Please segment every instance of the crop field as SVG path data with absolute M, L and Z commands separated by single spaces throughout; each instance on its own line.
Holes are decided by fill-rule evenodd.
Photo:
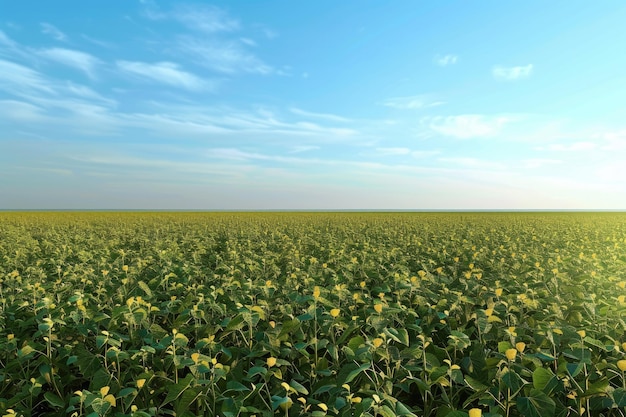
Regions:
M 383 416 L 481 417 L 626 416 L 626 214 L 614 213 L 0 213 L 0 411 L 2 416 Z

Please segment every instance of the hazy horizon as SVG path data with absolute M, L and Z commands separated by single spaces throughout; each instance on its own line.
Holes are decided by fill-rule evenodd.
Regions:
M 0 30 L 0 210 L 23 210 L 358 211 L 557 211 L 626 210 L 626 60 L 616 48 L 626 41 L 626 5 L 620 3 L 558 2 L 432 2 L 318 1 L 314 2 L 140 1 L 114 2 L 98 7 L 75 0 L 52 4 L 28 0 L 3 4 Z

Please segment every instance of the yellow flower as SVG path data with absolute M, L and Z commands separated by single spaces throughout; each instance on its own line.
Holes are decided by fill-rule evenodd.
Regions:
M 482 410 L 478 408 L 473 408 L 468 411 L 469 417 L 481 417 L 482 415 Z
M 123 271 L 126 272 L 127 272 L 129 268 L 128 265 L 123 265 L 122 268 Z
M 269 357 L 266 362 L 268 367 L 270 367 L 270 368 L 276 365 L 277 361 L 278 360 L 274 357 Z
M 506 357 L 509 361 L 511 361 L 515 360 L 517 353 L 517 349 L 513 348 L 509 349 L 507 349 L 505 353 Z
M 517 342 L 515 346 L 517 351 L 520 353 L 523 353 L 525 349 L 526 345 L 524 342 Z
M 581 338 L 585 338 L 586 336 L 586 331 L 584 330 L 581 330 L 577 331 L 577 333 Z
M 626 360 L 621 360 L 617 361 L 617 366 L 622 372 L 626 372 Z
M 321 291 L 319 287 L 317 286 L 315 286 L 313 292 L 313 297 L 316 299 L 320 297 Z
M 500 297 L 502 295 L 503 291 L 503 289 L 501 288 L 497 288 L 495 291 L 495 295 L 498 297 Z
M 138 379 L 136 382 L 137 388 L 140 389 L 143 387 L 146 381 L 146 379 Z
M 626 342 L 623 342 L 622 344 L 622 348 L 626 353 Z
M 372 343 L 375 348 L 379 348 L 383 343 L 384 342 L 382 338 L 376 338 L 372 340 Z
M 109 386 L 105 386 L 101 388 L 100 389 L 100 393 L 103 397 L 107 395 L 109 392 L 110 388 Z
M 361 288 L 365 288 L 366 287 L 366 283 L 365 281 L 361 281 L 360 284 L 359 284 Z
M 330 310 L 330 315 L 334 318 L 338 317 L 340 314 L 340 309 L 336 308 Z
M 381 304 L 376 304 L 374 305 L 374 309 L 377 313 L 381 313 L 383 309 L 383 305 Z
M 488 317 L 490 317 L 493 313 L 493 308 L 488 308 L 484 310 L 485 315 Z

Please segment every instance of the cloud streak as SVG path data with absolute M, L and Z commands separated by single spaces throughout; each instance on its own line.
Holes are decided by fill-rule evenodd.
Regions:
M 216 87 L 215 83 L 201 78 L 193 74 L 183 70 L 177 64 L 170 62 L 162 62 L 152 63 L 129 61 L 117 61 L 116 65 L 123 72 L 139 76 L 143 79 L 149 79 L 156 82 L 182 88 L 193 92 L 210 91 L 214 91 Z
M 533 70 L 533 64 L 527 64 L 529 65 L 521 66 L 506 67 L 502 66 L 496 66 L 492 68 L 492 74 L 496 79 L 507 80 L 509 81 L 527 78 L 532 74 Z
M 458 55 L 448 54 L 446 55 L 436 55 L 434 59 L 434 62 L 438 65 L 444 67 L 456 64 L 458 60 Z
M 487 138 L 495 136 L 501 131 L 503 127 L 513 121 L 513 118 L 508 116 L 491 116 L 475 114 L 464 114 L 466 115 L 448 116 L 440 116 L 425 118 L 421 121 L 433 132 L 443 135 L 461 139 L 480 138 Z
M 386 99 L 381 103 L 385 106 L 397 109 L 413 110 L 422 109 L 439 106 L 445 104 L 444 102 L 440 101 L 435 101 L 431 100 L 428 96 L 424 95 L 413 95 L 415 96 L 394 97 Z
M 40 23 L 41 32 L 55 39 L 55 40 L 64 42 L 68 40 L 68 37 L 63 32 L 53 25 L 49 23 L 41 22 L 43 23 Z
M 89 78 L 94 79 L 96 78 L 96 67 L 101 64 L 100 60 L 89 54 L 84 52 L 62 48 L 51 48 L 37 51 L 37 55 L 47 59 L 79 70 L 85 73 Z

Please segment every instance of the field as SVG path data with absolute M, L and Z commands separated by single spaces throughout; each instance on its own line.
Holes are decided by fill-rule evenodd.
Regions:
M 0 416 L 275 416 L 526 416 L 626 416 L 626 213 L 28 213 L 0 213 Z

